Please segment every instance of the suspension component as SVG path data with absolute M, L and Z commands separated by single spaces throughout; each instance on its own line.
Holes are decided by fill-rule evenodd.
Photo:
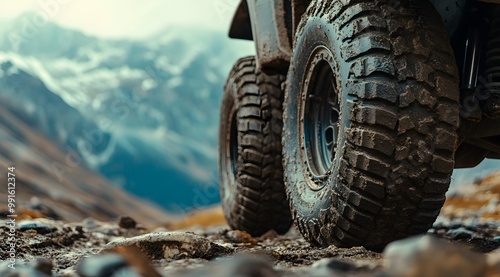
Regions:
M 474 8 L 467 15 L 469 23 L 467 29 L 465 43 L 463 51 L 463 58 L 460 87 L 462 103 L 461 108 L 461 116 L 468 121 L 477 122 L 481 121 L 483 113 L 478 101 L 477 94 L 478 81 L 480 79 L 480 71 L 483 51 L 487 37 L 488 23 L 485 19 L 480 17 L 478 9 Z
M 477 96 L 481 102 L 483 111 L 485 115 L 491 118 L 500 118 L 500 8 L 496 8 L 490 24 L 488 39 L 484 63 L 484 70 L 482 75 L 480 78 L 480 95 Z

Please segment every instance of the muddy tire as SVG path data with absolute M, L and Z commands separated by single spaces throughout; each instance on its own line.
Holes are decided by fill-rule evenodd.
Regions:
M 289 72 L 284 107 L 284 123 L 283 150 L 286 187 L 293 215 L 302 234 L 312 243 L 324 246 L 332 244 L 343 247 L 364 246 L 378 251 L 391 241 L 426 232 L 432 226 L 444 202 L 453 169 L 457 138 L 456 130 L 459 123 L 458 75 L 453 52 L 440 17 L 429 3 L 421 0 L 381 1 L 346 1 L 314 0 L 299 25 Z
M 286 233 L 292 224 L 292 220 L 283 183 L 282 150 L 281 142 L 283 93 L 281 87 L 285 77 L 281 75 L 268 75 L 256 71 L 255 57 L 247 57 L 238 61 L 231 71 L 225 86 L 220 118 L 219 143 L 219 159 L 220 189 L 223 208 L 225 216 L 231 228 L 246 231 L 254 236 L 259 236 L 270 230 L 274 230 L 280 234 Z

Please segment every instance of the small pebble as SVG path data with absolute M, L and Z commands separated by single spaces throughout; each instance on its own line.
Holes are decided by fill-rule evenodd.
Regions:
M 356 266 L 352 263 L 347 261 L 330 258 L 326 258 L 321 260 L 320 260 L 313 264 L 312 267 L 319 268 L 325 267 L 331 270 L 347 272 L 347 271 L 351 271 L 356 269 Z
M 39 212 L 43 215 L 49 218 L 55 219 L 56 220 L 60 220 L 61 218 L 57 212 L 53 209 L 47 205 L 43 203 L 40 199 L 36 197 L 32 197 L 30 200 L 29 205 L 28 207 L 33 210 L 35 210 Z
M 469 239 L 472 238 L 475 233 L 474 232 L 463 227 L 458 227 L 460 228 L 449 230 L 446 235 L 451 238 L 457 240 Z
M 128 263 L 123 256 L 116 254 L 106 254 L 108 255 L 96 256 L 92 256 L 84 259 L 77 265 L 76 270 L 77 274 L 82 277 L 99 277 L 120 276 L 124 276 L 117 274 L 119 271 L 128 267 Z
M 258 243 L 256 239 L 254 238 L 248 233 L 244 231 L 235 230 L 231 230 L 226 233 L 225 232 L 225 237 L 232 242 L 237 243 L 247 243 L 252 244 L 254 245 Z
M 22 232 L 30 230 L 34 230 L 39 234 L 44 235 L 50 233 L 51 233 L 57 230 L 57 228 L 44 225 L 42 223 L 34 221 L 26 221 L 24 222 L 20 222 L 17 227 Z
M 44 273 L 50 276 L 52 276 L 53 265 L 52 261 L 45 258 L 38 258 L 32 263 L 34 268 L 40 272 Z
M 260 257 L 249 255 L 240 255 L 242 256 L 237 256 L 227 259 L 221 260 L 221 267 L 220 272 L 212 276 L 229 277 L 237 276 L 246 277 L 276 277 L 278 276 L 277 272 L 273 269 L 272 263 Z
M 119 227 L 126 229 L 132 229 L 136 228 L 137 224 L 137 223 L 133 218 L 126 216 L 122 216 L 124 217 L 120 217 L 118 225 L 119 225 Z
M 9 262 L 2 262 L 4 263 L 0 263 L 0 276 L 3 277 L 48 277 L 52 276 L 51 274 L 47 274 L 38 270 L 37 270 L 31 266 L 27 265 L 16 265 L 15 269 L 8 268 Z
M 93 218 L 87 218 L 82 221 L 83 228 L 87 229 L 88 231 L 92 231 L 100 227 L 100 224 Z
M 314 263 L 310 270 L 310 275 L 314 277 L 322 277 L 342 275 L 348 272 L 353 271 L 357 269 L 353 263 L 346 261 L 337 259 L 329 258 L 325 258 Z

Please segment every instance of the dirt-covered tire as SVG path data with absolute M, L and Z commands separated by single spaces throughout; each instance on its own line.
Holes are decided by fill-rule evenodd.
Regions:
M 282 84 L 285 78 L 281 75 L 269 75 L 256 71 L 255 57 L 241 58 L 232 69 L 225 85 L 220 117 L 219 144 L 219 160 L 220 190 L 223 208 L 226 219 L 231 228 L 246 231 L 254 236 L 259 236 L 273 229 L 280 234 L 287 232 L 292 224 L 292 220 L 283 183 L 283 178 L 281 134 L 283 125 L 282 116 L 282 107 L 283 97 Z
M 284 123 L 283 150 L 286 187 L 293 215 L 302 234 L 312 243 L 324 246 L 332 244 L 345 247 L 362 245 L 370 249 L 380 250 L 389 242 L 412 235 L 426 232 L 433 224 L 444 202 L 453 169 L 459 121 L 458 75 L 453 52 L 441 19 L 431 4 L 424 0 L 372 1 L 313 0 L 299 25 L 288 77 L 284 105 Z

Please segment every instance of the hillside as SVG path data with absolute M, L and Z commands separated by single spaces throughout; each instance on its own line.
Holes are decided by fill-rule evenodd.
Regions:
M 7 180 L 8 167 L 15 167 L 15 199 L 16 211 L 20 217 L 49 217 L 70 222 L 80 221 L 88 217 L 105 221 L 113 221 L 122 216 L 130 216 L 141 219 L 141 223 L 154 226 L 172 219 L 169 215 L 156 205 L 143 201 L 113 185 L 108 181 L 85 166 L 74 152 L 70 150 L 63 150 L 42 135 L 14 116 L 4 108 L 0 107 L 0 179 Z M 1 189 L 0 194 L 0 210 L 4 217 L 7 213 L 7 189 Z
M 0 100 L 3 107 L 25 123 L 37 130 L 63 149 L 70 149 L 83 158 L 83 163 L 118 185 L 135 194 L 153 201 L 174 212 L 184 212 L 196 207 L 213 204 L 219 201 L 217 190 L 217 135 L 219 106 L 223 84 L 232 64 L 241 54 L 242 50 L 229 43 L 225 34 L 209 31 L 179 28 L 167 30 L 147 40 L 112 40 L 94 37 L 50 23 L 46 24 L 31 37 L 14 44 L 9 40 L 9 29 L 15 30 L 19 24 L 14 21 L 0 31 Z

